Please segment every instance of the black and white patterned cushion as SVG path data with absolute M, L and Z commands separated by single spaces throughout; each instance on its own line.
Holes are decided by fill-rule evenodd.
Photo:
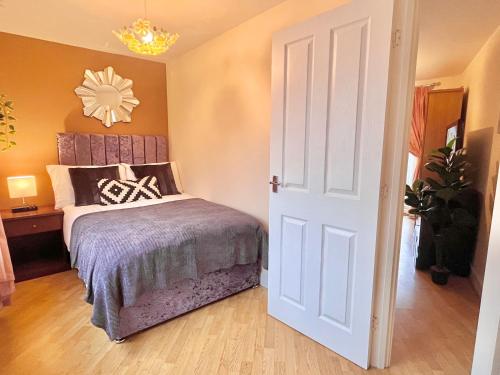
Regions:
M 152 176 L 146 176 L 138 180 L 134 181 L 130 180 L 126 180 L 108 179 L 106 178 L 98 180 L 97 184 L 101 205 L 109 205 L 127 203 L 145 199 L 158 199 L 162 198 L 158 185 L 156 177 Z

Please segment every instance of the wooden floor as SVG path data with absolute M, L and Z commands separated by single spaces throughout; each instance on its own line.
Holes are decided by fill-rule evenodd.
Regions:
M 415 270 L 411 248 L 413 221 L 405 217 L 403 224 L 403 231 L 398 286 L 396 319 L 391 374 L 410 374 L 455 375 L 470 374 L 480 302 L 478 295 L 474 292 L 469 279 L 451 276 L 447 286 L 441 287 L 433 284 L 428 273 Z
M 266 289 L 262 288 L 247 291 L 176 319 L 129 338 L 124 344 L 119 345 L 109 342 L 104 332 L 90 324 L 91 307 L 82 301 L 83 287 L 73 270 L 55 275 L 17 284 L 17 289 L 12 306 L 0 311 L 0 374 L 258 374 L 329 374 L 365 374 L 361 369 L 272 318 L 266 314 Z M 448 286 L 443 288 L 433 285 L 425 273 L 415 272 L 408 247 L 404 243 L 401 261 L 397 316 L 393 355 L 393 366 L 385 371 L 369 370 L 368 374 L 389 374 L 398 375 L 441 374 L 460 375 L 469 373 L 478 311 L 478 299 L 465 279 L 453 278 Z M 406 235 L 410 227 L 406 220 Z

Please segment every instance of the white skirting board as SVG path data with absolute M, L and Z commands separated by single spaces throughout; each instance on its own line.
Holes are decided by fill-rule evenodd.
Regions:
M 268 270 L 267 270 L 263 268 L 261 270 L 260 281 L 260 285 L 263 287 L 268 288 Z
M 483 285 L 482 281 L 479 277 L 477 273 L 475 268 L 472 265 L 471 268 L 470 280 L 473 287 L 473 288 L 478 295 L 481 296 L 482 292 Z

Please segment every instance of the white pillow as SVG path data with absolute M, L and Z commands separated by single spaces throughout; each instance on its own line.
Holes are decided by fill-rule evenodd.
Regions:
M 162 163 L 158 163 L 136 164 L 133 165 L 159 165 L 170 164 L 173 175 L 177 189 L 180 193 L 183 193 L 183 190 L 180 178 L 176 164 L 176 162 L 163 162 Z M 137 179 L 133 171 L 130 167 L 130 164 L 122 163 L 121 165 L 125 167 L 126 177 L 127 180 L 135 180 Z
M 55 208 L 60 209 L 70 205 L 75 205 L 75 196 L 69 172 L 69 168 L 94 168 L 107 167 L 105 166 L 81 166 L 59 165 L 47 165 L 46 168 L 51 179 L 55 200 Z M 120 179 L 125 180 L 126 178 L 126 171 L 124 166 L 120 164 L 107 165 L 110 166 L 118 166 Z

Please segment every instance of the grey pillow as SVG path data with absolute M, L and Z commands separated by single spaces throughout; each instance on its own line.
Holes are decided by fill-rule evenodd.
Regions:
M 101 204 L 100 198 L 97 185 L 98 180 L 105 179 L 119 179 L 119 171 L 118 166 L 108 166 L 110 167 L 88 168 L 69 168 L 69 172 L 75 196 L 75 206 L 84 206 L 88 205 Z

